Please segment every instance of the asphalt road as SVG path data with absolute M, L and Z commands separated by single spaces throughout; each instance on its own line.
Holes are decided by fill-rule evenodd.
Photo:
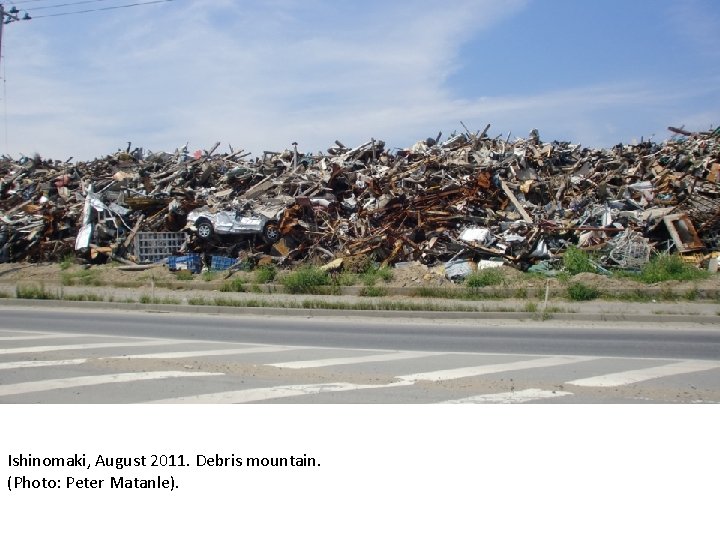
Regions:
M 302 318 L 96 311 L 79 309 L 1 308 L 0 313 L 0 403 L 252 403 L 438 403 L 451 402 L 474 403 L 695 403 L 720 402 L 720 332 L 714 328 L 695 327 L 544 324 L 503 324 L 478 321 L 422 322 L 398 319 Z

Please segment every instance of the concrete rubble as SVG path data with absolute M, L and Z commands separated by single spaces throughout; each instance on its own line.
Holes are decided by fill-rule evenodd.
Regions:
M 267 152 L 256 158 L 241 150 L 218 153 L 219 143 L 209 150 L 189 153 L 186 146 L 171 153 L 127 149 L 90 162 L 54 161 L 37 157 L 0 158 L 0 262 L 53 262 L 75 254 L 98 264 L 113 259 L 129 263 L 147 263 L 137 247 L 139 238 L 174 233 L 178 239 L 169 254 L 202 253 L 289 266 L 307 262 L 348 266 L 358 257 L 389 265 L 415 261 L 431 266 L 445 265 L 451 278 L 490 265 L 505 264 L 524 270 L 559 259 L 570 245 L 593 253 L 601 268 L 639 268 L 657 251 L 701 256 L 720 250 L 720 130 L 695 134 L 673 127 L 674 137 L 666 142 L 618 145 L 610 149 L 592 149 L 565 142 L 544 142 L 537 131 L 517 140 L 487 136 L 489 125 L 482 133 L 465 131 L 442 140 L 442 134 L 401 150 L 391 150 L 379 139 L 351 148 L 338 141 L 325 153 L 304 154 L 295 143 L 285 152 Z M 271 243 L 261 235 L 200 237 L 187 224 L 188 213 L 201 208 L 276 219 L 282 236 Z

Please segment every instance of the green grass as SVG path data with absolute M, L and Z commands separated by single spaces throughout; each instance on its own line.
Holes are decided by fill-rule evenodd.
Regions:
M 306 266 L 291 272 L 283 277 L 281 281 L 287 292 L 291 294 L 317 294 L 323 292 L 323 288 L 332 285 L 332 281 L 329 275 L 318 267 Z
M 378 277 L 383 281 L 387 283 L 393 280 L 393 271 L 391 267 L 387 266 L 382 266 L 375 271 L 375 272 Z
M 436 312 L 455 311 L 467 312 L 490 311 L 486 309 L 479 309 L 473 306 L 457 305 L 437 305 L 430 302 L 422 303 L 398 301 L 358 302 L 336 302 L 319 299 L 306 299 L 299 302 L 291 301 L 256 299 L 239 299 L 217 298 L 209 299 L 200 297 L 187 300 L 190 305 L 213 305 L 223 307 L 257 307 L 303 309 L 353 310 L 368 311 L 432 311 Z M 496 308 L 491 311 L 498 311 Z
M 460 296 L 459 291 L 449 289 L 445 289 L 440 287 L 420 287 L 415 290 L 415 296 L 423 298 L 456 298 Z
M 374 287 L 378 280 L 379 279 L 377 275 L 373 273 L 365 273 L 367 274 L 362 274 L 360 277 L 361 282 L 367 287 Z
M 88 286 L 97 286 L 102 284 L 102 280 L 100 276 L 98 271 L 94 269 L 84 269 L 76 274 L 76 279 L 78 284 Z
M 146 294 L 141 296 L 139 302 L 142 304 L 173 304 L 177 305 L 181 304 L 181 300 L 179 298 L 169 297 L 154 297 Z
M 496 268 L 488 268 L 474 272 L 465 278 L 465 285 L 469 288 L 477 288 L 501 285 L 504 283 L 504 277 L 502 271 Z
M 517 299 L 525 299 L 528 297 L 528 293 L 527 289 L 523 288 L 516 288 L 513 293 L 513 297 Z
M 661 254 L 653 259 L 642 268 L 637 278 L 644 283 L 653 284 L 672 280 L 683 281 L 689 281 L 701 279 L 707 276 L 705 272 L 687 263 L 678 255 L 674 255 Z
M 245 284 L 243 279 L 238 277 L 230 281 L 223 283 L 221 288 L 221 292 L 245 292 Z
M 518 291 L 514 289 L 493 289 L 485 290 L 479 287 L 457 288 L 429 287 L 420 287 L 414 291 L 414 296 L 425 298 L 439 298 L 476 301 L 481 300 L 495 300 L 520 297 L 524 299 L 527 295 L 527 291 L 521 292 L 518 296 Z
M 11 294 L 5 291 L 0 291 L 0 298 L 11 298 Z
M 355 285 L 358 281 L 359 277 L 358 274 L 353 273 L 349 272 L 342 272 L 333 276 L 334 281 L 337 286 L 345 286 L 347 287 Z
M 16 298 L 25 299 L 50 300 L 55 300 L 59 299 L 59 295 L 53 292 L 46 291 L 43 285 L 38 286 L 32 285 L 26 286 L 16 286 Z
M 65 301 L 74 301 L 81 302 L 90 301 L 99 302 L 104 301 L 104 297 L 96 294 L 90 293 L 84 294 L 63 294 L 61 299 Z
M 695 288 L 693 289 L 688 291 L 683 295 L 685 300 L 690 301 L 696 301 L 698 298 L 699 294 L 698 290 Z
M 580 283 L 571 283 L 566 290 L 569 298 L 574 301 L 586 301 L 593 300 L 599 297 L 600 293 L 597 288 Z
M 206 282 L 214 281 L 220 277 L 220 273 L 216 271 L 206 271 L 208 272 L 203 272 L 201 275 L 202 280 Z
M 631 291 L 616 293 L 607 291 L 603 293 L 603 298 L 628 302 L 651 302 L 654 296 L 647 292 L 639 289 Z
M 533 302 L 527 302 L 524 307 L 524 311 L 531 313 L 535 313 L 538 311 L 538 307 L 537 303 Z
M 563 256 L 563 263 L 565 271 L 572 275 L 588 272 L 589 273 L 595 273 L 595 268 L 591 262 L 590 256 L 580 249 L 574 246 L 569 246 Z
M 254 275 L 254 279 L 255 283 L 260 284 L 264 284 L 269 283 L 274 281 L 277 275 L 277 270 L 275 266 L 267 265 L 261 265 L 255 270 Z
M 175 272 L 175 276 L 177 280 L 182 281 L 190 281 L 194 279 L 194 277 L 191 271 L 186 269 L 182 269 Z
M 662 288 L 658 296 L 658 299 L 669 302 L 676 301 L 681 297 L 669 288 Z
M 66 254 L 62 259 L 59 265 L 61 270 L 63 271 L 67 270 L 74 264 L 75 258 L 73 254 Z
M 386 296 L 388 293 L 386 289 L 380 286 L 371 285 L 369 286 L 363 287 L 360 291 L 359 295 L 366 297 L 379 297 Z
M 103 284 L 99 271 L 100 270 L 92 269 L 83 269 L 76 272 L 61 272 L 61 283 L 65 286 L 77 285 L 90 286 L 99 286 Z

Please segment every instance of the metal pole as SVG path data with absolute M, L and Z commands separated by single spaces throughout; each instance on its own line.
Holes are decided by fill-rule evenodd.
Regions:
M 0 3 L 0 65 L 2 61 L 2 44 L 3 28 L 5 24 L 5 12 L 4 5 Z

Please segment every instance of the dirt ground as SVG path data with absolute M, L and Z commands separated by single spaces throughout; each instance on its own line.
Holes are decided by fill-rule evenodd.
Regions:
M 228 271 L 223 271 L 192 275 L 189 281 L 179 279 L 178 273 L 170 271 L 165 265 L 125 266 L 113 263 L 93 266 L 65 265 L 58 263 L 6 263 L 0 265 L 0 283 L 11 284 L 19 282 L 54 285 L 64 284 L 115 287 L 145 286 L 153 281 L 158 284 L 171 283 L 174 288 L 213 287 L 228 279 L 240 278 L 247 283 L 256 282 L 253 272 L 237 272 L 229 276 Z M 651 285 L 645 285 L 633 280 L 614 278 L 602 275 L 585 273 L 570 277 L 570 283 L 580 282 L 601 290 L 629 289 L 654 291 L 670 289 L 678 292 L 689 291 L 699 288 L 720 293 L 720 274 L 708 275 L 707 279 L 690 282 L 667 282 Z M 464 286 L 452 282 L 444 276 L 442 267 L 430 268 L 418 263 L 411 263 L 392 270 L 392 281 L 386 282 L 378 279 L 376 285 L 398 289 L 427 287 L 436 288 L 455 288 Z M 551 287 L 555 288 L 567 285 L 567 281 L 526 273 L 507 267 L 502 267 L 503 283 L 496 287 L 506 289 L 523 289 L 544 288 L 549 280 Z M 358 278 L 355 285 L 362 286 L 363 282 Z M 282 277 L 282 270 L 276 280 Z

